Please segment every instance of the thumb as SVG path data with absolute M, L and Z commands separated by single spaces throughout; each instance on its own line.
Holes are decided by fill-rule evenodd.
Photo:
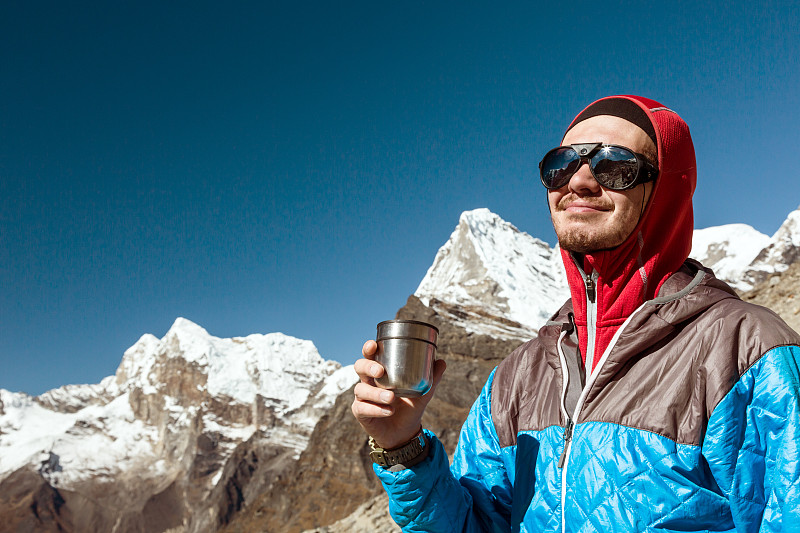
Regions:
M 442 379 L 447 366 L 445 361 L 442 359 L 438 359 L 434 361 L 433 375 L 432 378 L 432 384 L 430 389 L 424 396 L 427 400 L 426 405 L 432 398 L 434 393 Z

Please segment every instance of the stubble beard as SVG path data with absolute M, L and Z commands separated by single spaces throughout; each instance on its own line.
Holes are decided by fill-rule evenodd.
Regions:
M 552 218 L 559 245 L 562 249 L 578 253 L 586 253 L 613 248 L 625 241 L 629 234 L 631 228 L 622 227 L 622 224 L 613 217 L 613 204 L 609 206 L 602 202 L 597 202 L 597 207 L 605 210 L 597 214 L 569 213 L 564 211 L 572 199 L 566 196 L 559 203 L 556 214 Z
M 587 222 L 578 227 L 572 227 L 568 229 L 559 229 L 556 224 L 556 234 L 558 239 L 559 245 L 562 249 L 578 253 L 588 253 L 613 248 L 624 242 L 628 235 L 619 228 L 610 228 L 604 232 L 602 228 L 594 227 L 588 227 L 591 223 Z

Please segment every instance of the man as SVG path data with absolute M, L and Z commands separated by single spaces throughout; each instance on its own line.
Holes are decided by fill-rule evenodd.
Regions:
M 387 465 L 374 467 L 391 499 L 391 514 L 406 531 L 800 531 L 800 337 L 769 310 L 742 302 L 731 289 L 701 265 L 688 259 L 693 229 L 692 198 L 696 180 L 694 150 L 688 128 L 679 116 L 655 101 L 639 97 L 617 96 L 593 102 L 572 121 L 560 145 L 543 158 L 540 169 L 572 296 L 535 338 L 518 348 L 492 373 L 464 424 L 452 465 L 434 434 L 421 432 L 421 416 L 433 393 L 417 399 L 399 398 L 373 385 L 384 369 L 374 361 L 375 343 L 368 341 L 355 368 L 362 380 L 356 387 L 352 410 L 376 448 L 390 451 L 373 454 Z M 446 366 L 437 361 L 435 384 Z

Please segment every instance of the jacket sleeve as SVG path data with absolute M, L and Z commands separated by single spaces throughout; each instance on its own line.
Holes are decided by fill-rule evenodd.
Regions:
M 394 472 L 375 465 L 374 469 L 389 496 L 391 515 L 404 532 L 506 532 L 510 531 L 509 514 L 512 491 L 490 413 L 492 374 L 479 397 L 472 407 L 461 432 L 452 467 L 448 468 L 448 459 L 443 446 L 433 434 L 428 433 L 431 450 L 429 457 L 418 465 Z
M 800 348 L 792 345 L 771 349 L 744 373 L 710 416 L 703 446 L 703 454 L 722 492 L 727 496 L 737 531 L 756 532 L 800 532 Z

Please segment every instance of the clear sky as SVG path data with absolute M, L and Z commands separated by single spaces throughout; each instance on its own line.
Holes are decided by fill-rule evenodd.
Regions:
M 524 231 L 555 244 L 536 165 L 576 113 L 594 99 L 611 94 L 642 94 L 675 109 L 690 125 L 697 153 L 699 182 L 695 198 L 696 228 L 743 221 L 770 236 L 800 201 L 797 149 L 800 145 L 800 4 L 796 2 L 530 2 L 41 2 L 0 4 L 0 387 L 36 394 L 67 383 L 94 383 L 115 372 L 124 351 L 146 332 L 162 337 L 177 316 L 187 317 L 220 338 L 278 331 L 314 341 L 323 357 L 351 364 L 378 322 L 392 317 L 417 286 L 464 210 L 486 206 Z

